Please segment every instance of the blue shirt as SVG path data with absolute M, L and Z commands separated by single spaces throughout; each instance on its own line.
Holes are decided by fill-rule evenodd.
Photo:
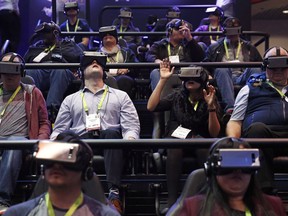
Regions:
M 140 124 L 138 115 L 135 106 L 126 92 L 116 89 L 109 87 L 101 108 L 99 111 L 101 126 L 100 130 L 112 129 L 116 129 L 122 132 L 123 139 L 128 139 L 128 137 L 132 137 L 138 140 L 140 131 Z M 107 85 L 104 85 L 102 89 L 98 90 L 95 94 L 85 87 L 84 89 L 77 92 L 66 97 L 62 103 L 58 114 L 55 123 L 53 132 L 51 135 L 51 139 L 55 139 L 58 134 L 66 130 L 71 130 L 81 136 L 87 132 L 85 127 L 86 123 L 86 114 L 83 105 L 82 99 L 81 92 L 83 92 L 86 103 L 89 110 L 89 114 L 95 114 L 97 110 L 98 105 L 101 99 L 105 89 Z

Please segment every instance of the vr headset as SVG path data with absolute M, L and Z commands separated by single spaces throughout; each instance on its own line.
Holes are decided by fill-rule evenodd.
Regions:
M 48 168 L 52 166 L 53 166 L 54 163 L 58 163 L 62 164 L 65 168 L 72 170 L 78 171 L 82 171 L 87 165 L 87 164 L 84 165 L 82 161 L 79 144 L 73 143 L 67 143 L 61 142 L 49 141 L 43 140 L 45 141 L 39 141 L 38 144 L 37 148 L 34 153 L 34 157 Z
M 104 69 L 106 65 L 107 60 L 107 56 L 102 52 L 86 51 L 84 51 L 82 56 L 81 57 L 80 63 L 80 67 L 82 71 L 95 60 L 96 60 L 97 63 Z
M 101 27 L 99 30 L 99 35 L 102 41 L 104 37 L 109 34 L 109 35 L 114 36 L 117 40 L 118 35 L 117 37 L 117 33 L 116 26 L 103 26 L 105 27 Z
M 206 80 L 206 77 L 202 77 L 204 76 L 203 73 L 205 73 L 204 69 L 201 67 L 196 66 L 194 67 L 186 67 L 180 68 L 180 74 L 178 74 L 178 76 L 181 80 L 185 82 L 190 80 L 194 80 L 195 82 L 202 83 Z
M 67 10 L 73 9 L 78 10 L 79 9 L 78 2 L 66 2 L 64 5 L 64 11 L 69 11 Z
M 259 149 L 219 149 L 212 157 L 210 163 L 210 165 L 212 169 L 216 174 L 221 175 L 227 174 L 231 172 L 236 169 L 240 169 L 245 173 L 251 173 L 251 174 L 260 168 Z
M 237 27 L 226 27 L 224 31 L 224 34 L 229 36 L 230 35 L 240 35 L 242 31 L 241 28 L 241 26 Z
M 173 11 L 169 11 L 166 15 L 167 18 L 171 18 L 172 19 L 176 18 L 180 18 L 181 13 L 179 12 Z
M 265 59 L 265 66 L 270 69 L 277 68 L 288 68 L 288 57 L 286 56 L 280 56 L 278 57 L 269 57 Z
M 0 74 L 6 74 L 21 75 L 24 69 L 24 67 L 23 63 L 18 62 L 20 63 L 15 62 L 11 63 L 12 62 L 0 62 Z

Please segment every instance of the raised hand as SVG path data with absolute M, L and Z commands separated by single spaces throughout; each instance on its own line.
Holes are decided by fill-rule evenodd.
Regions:
M 214 99 L 216 91 L 215 90 L 214 86 L 210 85 L 208 85 L 208 93 L 204 88 L 203 91 L 204 98 L 207 104 L 209 109 L 213 108 L 213 109 L 215 108 L 214 103 Z
M 172 75 L 174 71 L 174 66 L 170 71 L 170 61 L 168 59 L 164 59 L 161 63 L 160 61 L 160 78 L 163 79 L 167 79 L 172 76 Z

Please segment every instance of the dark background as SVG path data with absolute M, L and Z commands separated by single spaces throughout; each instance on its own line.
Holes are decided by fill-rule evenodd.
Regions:
M 180 6 L 182 18 L 192 23 L 195 30 L 197 28 L 202 18 L 206 17 L 205 12 L 207 6 L 215 4 L 216 0 L 160 0 L 131 0 L 128 2 L 125 0 L 120 0 L 116 3 L 115 0 L 90 0 L 90 6 L 86 12 L 86 0 L 79 0 L 80 8 L 80 15 L 82 18 L 86 18 L 91 27 L 94 31 L 98 31 L 99 26 L 111 25 L 114 19 L 118 17 L 120 7 L 124 6 L 131 7 L 133 12 L 133 22 L 135 26 L 140 28 L 140 30 L 145 31 L 145 26 L 147 21 L 147 17 L 151 14 L 155 14 L 159 19 L 165 16 L 168 6 L 176 5 Z M 34 29 L 39 21 L 43 22 L 52 20 L 41 10 L 45 7 L 49 7 L 53 4 L 47 0 L 23 0 L 19 2 L 22 26 L 21 45 L 20 43 L 19 53 L 24 55 L 29 45 L 29 39 L 33 33 Z M 251 24 L 251 7 L 250 0 L 235 0 L 235 14 L 241 21 L 244 30 L 250 30 Z M 60 24 L 66 19 L 62 10 L 63 0 L 58 0 L 57 4 L 60 9 L 55 16 L 56 17 L 55 21 Z M 140 6 L 157 6 L 157 9 L 145 9 L 133 8 Z M 183 8 L 183 5 L 200 5 L 203 7 L 195 8 Z M 114 8 L 104 9 L 107 6 L 115 6 Z M 160 9 L 159 6 L 166 6 Z

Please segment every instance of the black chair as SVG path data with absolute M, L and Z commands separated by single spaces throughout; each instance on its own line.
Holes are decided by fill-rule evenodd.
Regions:
M 88 196 L 106 205 L 108 204 L 108 202 L 103 189 L 100 181 L 97 175 L 94 172 L 94 175 L 92 179 L 87 181 L 83 181 L 82 184 L 82 191 Z M 30 199 L 36 198 L 37 197 L 44 193 L 48 190 L 48 185 L 44 178 L 41 176 L 38 180 L 31 195 Z
M 180 196 L 177 200 L 169 210 L 166 215 L 167 216 L 174 216 L 178 215 L 183 205 L 184 199 L 188 197 L 190 197 L 199 193 L 205 184 L 206 182 L 206 176 L 204 168 L 200 168 L 202 169 L 197 169 L 191 172 L 187 178 L 187 179 L 183 188 L 182 192 Z

